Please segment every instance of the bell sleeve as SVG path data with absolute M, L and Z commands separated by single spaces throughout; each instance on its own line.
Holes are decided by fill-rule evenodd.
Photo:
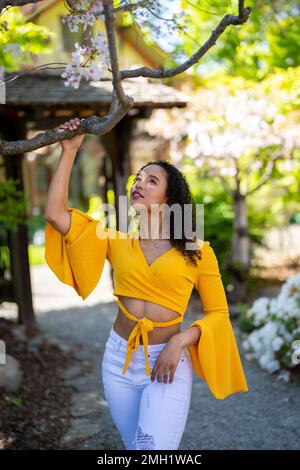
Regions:
M 198 268 L 195 286 L 198 292 L 203 306 L 204 314 L 203 318 L 195 321 L 187 327 L 189 328 L 196 326 L 200 328 L 200 336 L 198 342 L 188 346 L 193 367 L 195 371 L 207 384 L 211 392 L 216 399 L 223 399 L 237 392 L 247 392 L 248 388 L 245 377 L 239 353 L 229 315 L 227 300 L 219 269 L 218 261 L 209 241 L 205 241 L 202 250 L 202 258 L 198 262 Z
M 69 230 L 64 236 L 49 223 L 46 224 L 45 233 L 45 259 L 48 265 L 60 281 L 74 288 L 77 293 L 84 301 L 94 289 L 98 283 L 103 269 L 108 250 L 108 234 L 107 229 L 101 227 L 101 223 L 90 216 L 79 210 L 74 208 L 67 208 L 71 216 L 71 225 Z

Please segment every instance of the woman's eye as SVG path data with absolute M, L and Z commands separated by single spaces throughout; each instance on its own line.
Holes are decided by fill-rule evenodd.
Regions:
M 156 184 L 157 184 L 155 179 L 151 178 L 147 181 L 155 183 Z M 134 183 L 135 183 L 142 178 L 138 177 L 135 177 L 134 179 Z

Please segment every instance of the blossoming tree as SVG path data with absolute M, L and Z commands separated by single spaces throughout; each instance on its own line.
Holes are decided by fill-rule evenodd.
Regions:
M 138 15 L 142 12 L 141 18 L 147 21 L 147 13 L 157 14 L 156 9 L 160 7 L 160 2 L 152 0 L 121 0 L 117 2 L 110 0 L 64 0 L 70 13 L 62 20 L 67 23 L 71 31 L 75 31 L 80 23 L 85 29 L 89 26 L 95 26 L 97 18 L 103 19 L 105 26 L 105 35 L 95 27 L 89 28 L 90 40 L 88 46 L 76 43 L 74 52 L 72 56 L 72 63 L 67 65 L 62 77 L 66 79 L 65 85 L 78 88 L 82 79 L 89 80 L 100 80 L 104 72 L 109 71 L 112 77 L 113 91 L 109 110 L 106 116 L 92 116 L 82 120 L 80 125 L 76 131 L 57 128 L 41 133 L 30 139 L 11 142 L 0 140 L 0 152 L 4 155 L 12 155 L 26 152 L 70 138 L 77 134 L 86 133 L 98 135 L 103 135 L 109 132 L 127 113 L 135 105 L 132 97 L 125 94 L 122 84 L 122 79 L 138 77 L 150 77 L 154 79 L 170 78 L 187 70 L 199 61 L 216 43 L 218 39 L 227 27 L 231 25 L 241 25 L 247 21 L 250 13 L 250 8 L 245 6 L 243 0 L 238 0 L 238 10 L 237 15 L 229 14 L 225 15 L 204 43 L 197 50 L 181 64 L 172 68 L 156 70 L 146 67 L 142 67 L 129 70 L 120 70 L 119 66 L 114 24 L 116 13 L 131 11 Z M 0 0 L 0 12 L 12 6 L 21 6 L 32 3 L 37 3 L 37 0 Z M 176 28 L 175 17 L 173 23 Z
M 184 110 L 156 110 L 148 121 L 144 125 L 146 131 L 153 135 L 159 135 L 170 141 L 170 145 L 172 158 L 182 164 L 185 157 L 189 157 L 198 169 L 196 180 L 213 179 L 218 185 L 222 185 L 225 192 L 231 196 L 234 216 L 231 248 L 227 266 L 232 274 L 231 279 L 233 290 L 231 297 L 236 301 L 245 299 L 246 282 L 250 266 L 250 246 L 248 204 L 252 197 L 263 193 L 264 187 L 271 183 L 274 188 L 276 180 L 281 180 L 282 188 L 290 184 L 287 176 L 299 175 L 300 167 L 299 153 L 300 145 L 300 133 L 299 112 L 290 108 L 289 103 L 299 103 L 297 81 L 300 69 L 292 69 L 285 72 L 278 72 L 256 85 L 240 79 L 230 78 L 230 84 L 223 78 L 210 79 L 206 87 L 203 85 L 198 92 L 192 91 L 192 98 L 188 107 Z M 279 193 L 279 182 L 276 187 Z

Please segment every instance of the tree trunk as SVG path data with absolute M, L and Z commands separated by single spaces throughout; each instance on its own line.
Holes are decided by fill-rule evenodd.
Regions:
M 248 230 L 248 221 L 246 199 L 240 192 L 239 190 L 236 190 L 234 194 L 234 205 L 235 213 L 232 242 L 231 257 L 229 263 L 229 270 L 231 273 L 231 278 L 232 290 L 229 294 L 230 300 L 232 302 L 242 301 L 245 299 L 246 291 L 246 282 L 249 274 L 250 262 L 249 256 L 250 252 L 250 242 Z

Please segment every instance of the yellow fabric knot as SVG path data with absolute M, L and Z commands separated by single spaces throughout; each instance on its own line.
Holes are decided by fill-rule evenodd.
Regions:
M 140 346 L 140 339 L 142 335 L 144 348 L 146 367 L 146 374 L 150 376 L 150 369 L 148 357 L 148 332 L 153 330 L 154 327 L 164 327 L 174 325 L 182 322 L 182 316 L 174 319 L 167 322 L 156 322 L 146 317 L 140 319 L 134 316 L 129 312 L 127 310 L 120 300 L 121 299 L 117 299 L 117 303 L 124 314 L 128 318 L 136 322 L 136 324 L 131 333 L 127 341 L 127 349 L 124 368 L 123 371 L 123 375 L 125 374 L 133 352 Z
M 132 331 L 128 339 L 127 345 L 127 349 L 125 363 L 123 371 L 123 375 L 124 375 L 131 359 L 132 354 L 141 344 L 140 340 L 141 336 L 143 340 L 145 358 L 146 364 L 146 374 L 150 376 L 150 368 L 148 356 L 148 332 L 153 330 L 153 321 L 148 318 L 144 317 L 142 319 L 138 319 L 135 326 Z

